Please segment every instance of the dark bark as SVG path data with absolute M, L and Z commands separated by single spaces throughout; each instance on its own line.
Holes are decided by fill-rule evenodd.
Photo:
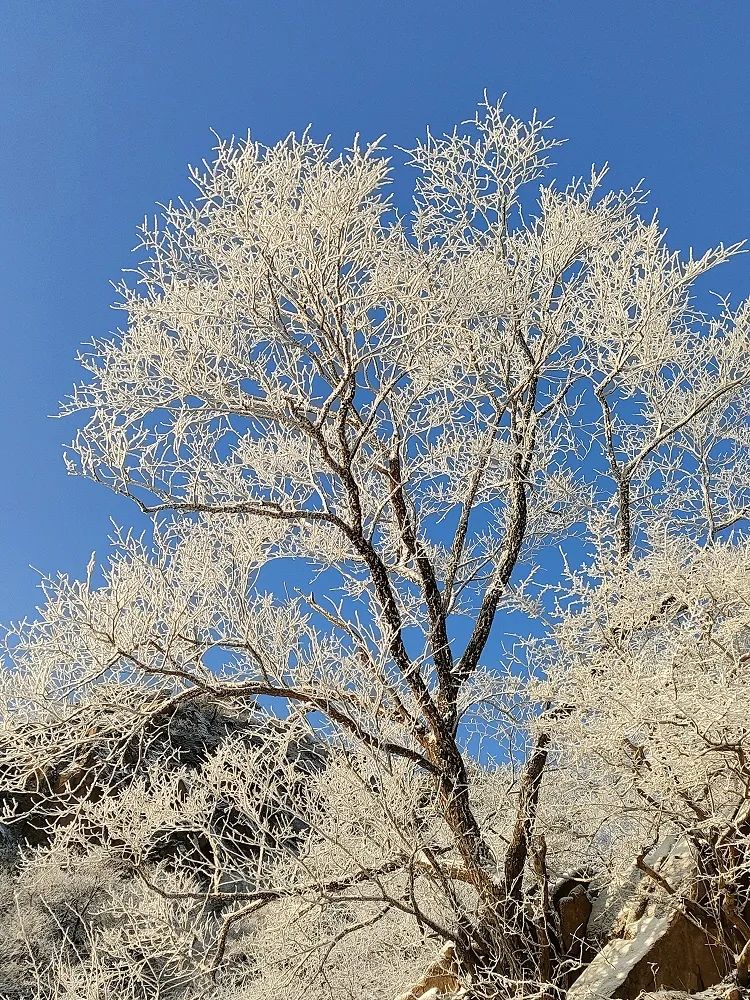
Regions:
M 512 476 L 509 517 L 505 540 L 493 581 L 482 602 L 473 631 L 456 671 L 456 689 L 475 669 L 489 637 L 497 610 L 498 605 L 505 591 L 517 563 L 526 530 L 528 515 L 527 497 L 524 482 L 525 473 L 519 461 L 515 461 Z
M 622 474 L 618 481 L 618 553 L 621 560 L 625 560 L 630 552 L 632 540 L 631 487 L 630 480 Z
M 516 821 L 506 855 L 504 870 L 504 886 L 506 899 L 520 908 L 522 901 L 523 876 L 531 845 L 536 819 L 540 789 L 547 761 L 550 738 L 549 733 L 543 732 L 538 737 L 534 751 L 527 764 L 521 783 Z

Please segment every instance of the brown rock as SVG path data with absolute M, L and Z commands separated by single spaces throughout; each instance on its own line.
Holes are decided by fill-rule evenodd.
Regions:
M 457 993 L 460 989 L 460 984 L 454 946 L 448 942 L 441 950 L 437 959 L 429 966 L 420 980 L 411 986 L 408 991 L 397 998 L 397 1000 L 420 1000 L 439 996 L 443 996 Z
M 586 935 L 587 924 L 592 911 L 592 903 L 583 885 L 577 887 L 568 895 L 559 900 L 560 939 L 564 954 L 570 957 L 580 958 Z
M 659 990 L 683 990 L 688 993 L 694 993 L 719 983 L 729 972 L 726 952 L 711 945 L 705 933 L 681 913 L 676 913 L 665 934 L 656 941 L 645 957 L 630 972 L 624 984 L 613 995 L 622 1000 L 634 1000 L 641 992 Z

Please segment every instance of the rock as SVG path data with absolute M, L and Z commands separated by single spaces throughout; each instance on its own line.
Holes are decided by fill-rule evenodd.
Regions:
M 559 900 L 558 907 L 560 926 L 560 939 L 564 954 L 569 957 L 581 958 L 586 936 L 587 924 L 592 911 L 593 905 L 591 900 L 583 885 L 579 885 L 568 895 L 563 897 Z
M 454 945 L 449 942 L 441 950 L 437 958 L 427 969 L 422 978 L 403 994 L 399 996 L 396 1000 L 434 1000 L 438 997 L 447 995 L 454 997 L 460 994 L 461 987 Z
M 608 941 L 568 991 L 568 1000 L 592 1000 L 596 998 L 613 997 L 622 1000 L 633 1000 L 642 993 L 657 990 L 683 991 L 691 994 L 719 983 L 729 973 L 726 951 L 713 946 L 705 933 L 677 909 L 664 913 L 655 912 L 656 907 L 651 906 L 644 915 L 627 926 L 625 936 Z
M 648 915 L 635 922 L 632 938 L 626 939 L 615 939 L 606 944 L 578 978 L 568 992 L 568 1000 L 595 1000 L 623 995 L 620 991 L 625 988 L 631 974 L 649 955 L 655 945 L 667 932 L 670 918 L 665 916 Z
M 568 1000 L 591 1000 L 611 997 L 626 1000 L 659 990 L 692 994 L 719 984 L 729 972 L 727 951 L 711 945 L 708 935 L 687 917 L 683 907 L 696 897 L 697 884 L 695 864 L 687 842 L 674 837 L 665 841 L 643 858 L 640 873 L 632 878 L 630 896 L 617 895 L 608 900 L 605 893 L 595 901 L 589 922 L 606 942 L 568 992 Z M 614 916 L 613 898 L 620 902 L 620 911 Z M 650 868 L 662 883 L 647 874 Z

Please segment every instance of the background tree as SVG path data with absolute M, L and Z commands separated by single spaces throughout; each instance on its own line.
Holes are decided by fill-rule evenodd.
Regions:
M 656 220 L 644 217 L 642 191 L 605 193 L 603 169 L 564 188 L 537 186 L 555 144 L 546 121 L 517 121 L 492 103 L 461 129 L 408 151 L 417 175 L 413 213 L 403 218 L 389 199 L 390 166 L 378 143 L 336 154 L 304 133 L 268 148 L 254 142 L 219 142 L 213 163 L 191 173 L 198 195 L 143 226 L 140 264 L 118 290 L 127 326 L 80 357 L 89 374 L 65 409 L 90 414 L 68 457 L 69 467 L 130 498 L 155 522 L 152 542 L 120 534 L 103 580 L 49 579 L 41 618 L 11 634 L 4 692 L 7 818 L 34 817 L 34 789 L 66 819 L 39 841 L 44 857 L 79 866 L 104 849 L 121 865 L 102 889 L 128 916 L 91 923 L 74 961 L 44 974 L 83 993 L 121 976 L 150 996 L 192 989 L 202 975 L 246 996 L 318 990 L 321 995 L 393 994 L 429 961 L 422 941 L 443 943 L 436 984 L 489 996 L 565 989 L 576 963 L 560 941 L 551 892 L 557 877 L 582 864 L 611 880 L 649 852 L 669 829 L 716 853 L 728 822 L 743 840 L 748 777 L 744 746 L 745 578 L 748 305 L 704 316 L 692 295 L 696 280 L 741 249 L 720 246 L 697 257 L 671 251 Z M 250 736 L 225 733 L 188 764 L 170 722 L 192 703 L 247 715 Z M 298 794 L 299 756 L 287 751 L 304 730 L 317 763 Z M 716 892 L 745 879 L 745 857 L 738 847 L 730 868 L 714 865 Z M 166 860 L 154 847 L 180 830 L 195 848 Z M 740 913 L 726 941 L 727 954 L 740 951 L 750 931 Z M 127 754 L 137 777 L 122 777 Z

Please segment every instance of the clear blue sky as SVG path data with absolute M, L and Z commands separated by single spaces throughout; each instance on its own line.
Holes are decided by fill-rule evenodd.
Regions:
M 128 261 L 136 225 L 156 201 L 187 193 L 185 164 L 209 154 L 212 127 L 223 134 L 248 130 L 267 142 L 310 123 L 343 145 L 357 129 L 369 138 L 386 131 L 395 143 L 407 144 L 429 124 L 436 132 L 469 115 L 485 86 L 493 97 L 508 91 L 507 109 L 520 116 L 537 106 L 571 141 L 558 155 L 561 177 L 607 159 L 615 166 L 614 181 L 626 185 L 645 177 L 674 243 L 697 246 L 750 236 L 750 143 L 749 0 L 579 0 L 573 3 L 554 0 L 406 0 L 402 2 L 231 0 L 5 0 L 0 6 L 0 170 L 2 390 L 0 396 L 0 622 L 31 613 L 37 600 L 35 567 L 82 574 L 92 548 L 104 553 L 110 516 L 127 523 L 132 511 L 99 487 L 65 475 L 60 450 L 74 430 L 68 422 L 47 420 L 77 375 L 76 345 L 113 328 L 109 282 Z M 720 288 L 750 293 L 750 256 L 715 276 Z

